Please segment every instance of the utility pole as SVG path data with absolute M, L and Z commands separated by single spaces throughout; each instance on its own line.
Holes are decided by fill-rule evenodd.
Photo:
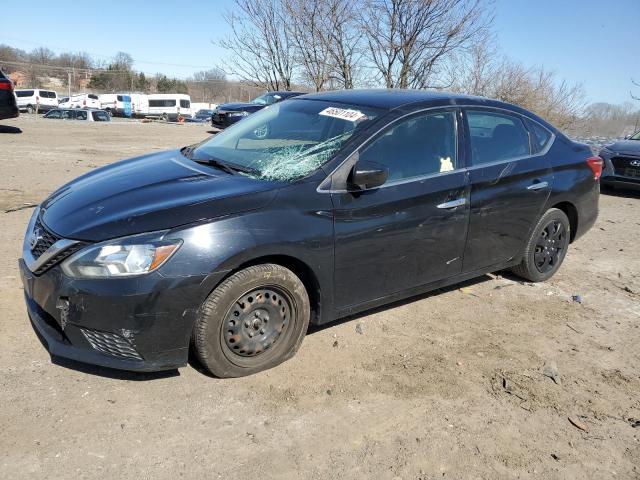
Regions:
M 67 70 L 68 78 L 68 96 L 70 99 L 71 95 L 71 69 L 69 69 Z

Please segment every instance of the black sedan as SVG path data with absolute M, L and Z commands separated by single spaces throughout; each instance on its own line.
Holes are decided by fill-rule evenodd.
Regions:
M 0 69 L 0 120 L 5 119 L 19 117 L 19 111 L 17 105 L 12 81 L 6 77 Z
M 247 103 L 229 103 L 220 105 L 215 109 L 211 118 L 211 126 L 223 129 L 250 115 L 268 106 L 293 97 L 304 94 L 302 92 L 284 91 L 276 91 L 264 94 L 254 99 Z
M 604 161 L 604 167 L 602 177 L 602 182 L 603 186 L 634 188 L 640 188 L 640 131 L 625 139 L 603 147 L 599 153 Z
M 211 120 L 214 110 L 212 109 L 200 109 L 191 117 L 187 117 L 186 120 L 187 122 L 200 123 L 207 123 Z
M 304 95 L 269 107 L 198 145 L 146 155 L 96 169 L 59 188 L 36 208 L 27 228 L 20 267 L 28 314 L 53 355 L 116 368 L 143 371 L 170 369 L 186 365 L 190 349 L 210 372 L 222 378 L 246 375 L 273 367 L 295 355 L 310 324 L 317 325 L 484 274 L 509 268 L 527 281 L 545 281 L 558 271 L 571 243 L 590 229 L 597 218 L 602 159 L 592 156 L 588 146 L 573 142 L 540 117 L 520 108 L 494 100 L 421 91 L 355 90 Z

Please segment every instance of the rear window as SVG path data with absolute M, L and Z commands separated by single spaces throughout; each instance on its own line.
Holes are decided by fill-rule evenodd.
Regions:
M 180 101 L 180 106 L 183 108 L 190 108 L 190 101 L 188 100 L 183 99 L 181 100 Z
M 176 100 L 174 99 L 155 99 L 153 100 L 149 100 L 149 107 L 175 107 L 176 105 Z
M 109 117 L 108 113 L 107 113 L 103 111 L 94 111 L 93 110 L 92 115 L 94 121 L 110 121 L 110 117 Z
M 470 141 L 472 149 L 472 164 L 476 165 L 519 158 L 530 154 L 529 136 L 521 119 L 515 116 L 490 111 L 468 110 L 467 117 L 470 134 Z
M 529 120 L 527 120 L 528 127 L 531 134 L 530 136 L 531 138 L 532 150 L 534 154 L 542 151 L 546 148 L 550 141 L 552 137 L 552 133 L 548 130 L 536 122 Z
M 7 78 L 1 70 L 0 73 L 0 79 L 5 79 Z
M 30 97 L 34 95 L 34 90 L 16 90 L 15 93 L 17 97 Z
M 40 96 L 44 98 L 56 98 L 57 96 L 55 92 L 51 91 L 40 91 Z

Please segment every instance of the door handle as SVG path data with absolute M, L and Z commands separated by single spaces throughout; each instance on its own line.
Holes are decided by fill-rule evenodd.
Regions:
M 439 209 L 453 209 L 459 206 L 462 206 L 466 204 L 466 198 L 463 197 L 458 199 L 439 204 L 437 207 Z
M 537 182 L 527 187 L 527 190 L 536 191 L 548 187 L 548 182 L 544 181 L 542 182 Z

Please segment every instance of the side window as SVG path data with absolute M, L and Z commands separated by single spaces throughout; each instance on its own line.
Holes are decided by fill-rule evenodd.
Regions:
M 73 114 L 72 116 L 73 111 L 69 110 L 62 110 L 61 113 L 61 118 L 64 119 L 69 119 L 73 118 Z
M 109 121 L 110 119 L 109 115 L 106 112 L 102 111 L 96 111 L 92 112 L 93 121 Z
M 527 124 L 530 132 L 532 148 L 533 153 L 538 153 L 542 151 L 546 148 L 552 137 L 552 133 L 544 127 L 536 122 L 527 119 Z
M 190 108 L 190 101 L 185 99 L 181 99 L 180 102 L 180 107 L 185 108 Z
M 444 112 L 421 114 L 410 117 L 395 124 L 369 145 L 359 155 L 359 160 L 373 161 L 386 166 L 389 170 L 389 181 L 412 178 L 430 174 L 454 170 L 457 166 L 456 131 L 455 112 Z
M 469 110 L 466 112 L 470 133 L 470 141 L 472 152 L 472 164 L 477 165 L 530 155 L 529 136 L 521 119 L 515 116 L 487 111 Z
M 54 111 L 49 112 L 45 115 L 47 118 L 51 118 L 60 119 L 61 117 L 61 111 L 57 110 L 52 110 Z
M 78 120 L 87 120 L 87 111 L 81 110 L 77 110 L 75 113 L 75 118 Z
M 89 94 L 88 97 L 89 98 L 94 100 L 98 100 L 98 96 L 93 94 Z

